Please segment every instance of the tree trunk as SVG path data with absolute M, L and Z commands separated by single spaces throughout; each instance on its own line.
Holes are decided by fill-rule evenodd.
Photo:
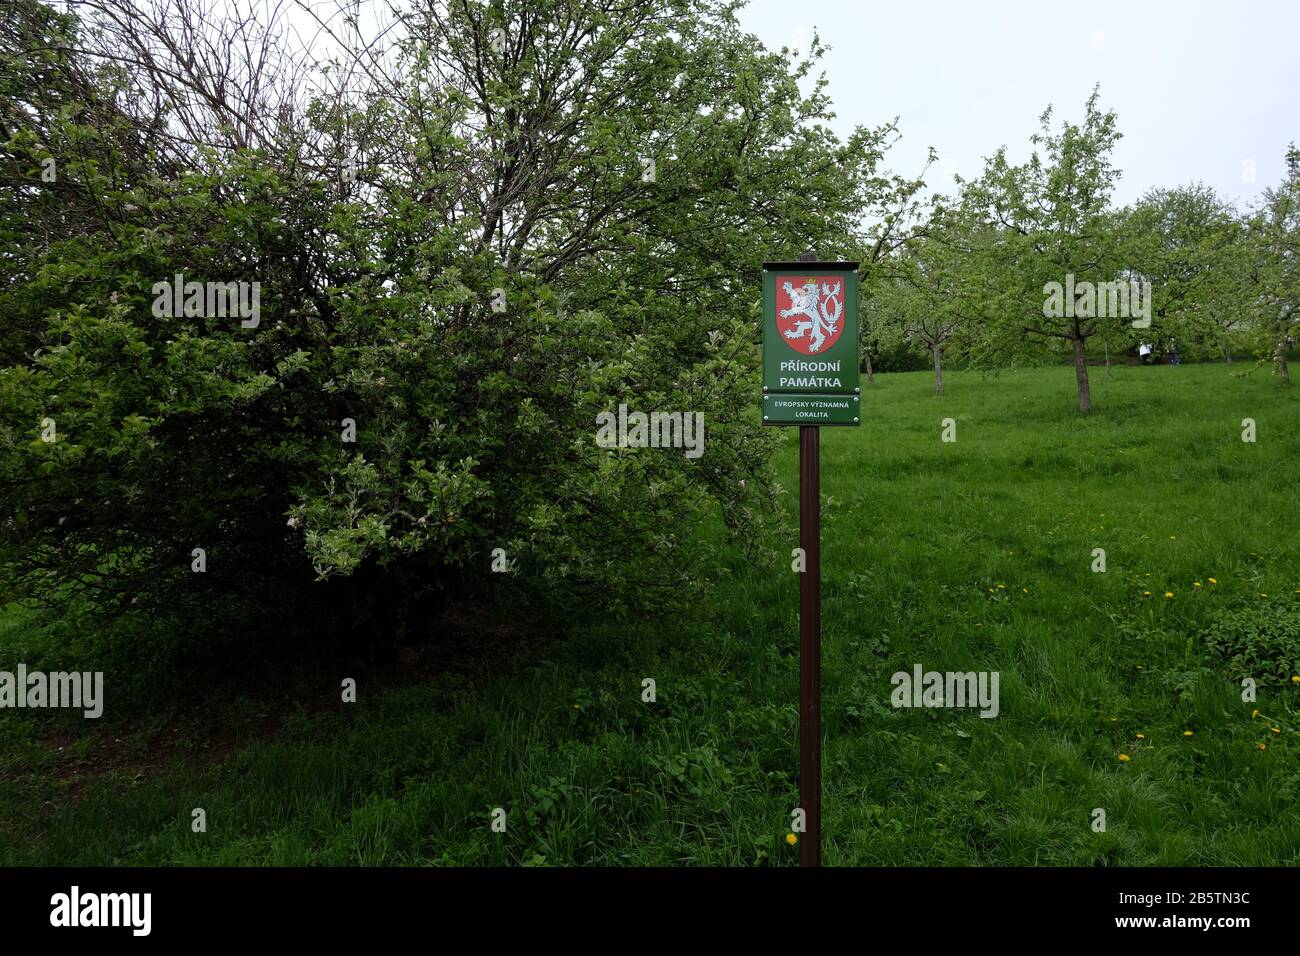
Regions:
M 1105 356 L 1105 365 L 1106 367 L 1108 380 L 1113 380 L 1113 372 L 1109 354 L 1108 342 L 1104 339 L 1103 341 Z
M 864 352 L 866 371 L 869 385 L 874 385 L 874 372 L 869 350 Z
M 1276 357 L 1281 375 L 1282 384 L 1286 385 L 1290 385 L 1289 367 L 1286 356 L 1286 336 L 1284 336 L 1279 340 L 1276 353 Z
M 941 363 L 941 346 L 936 344 L 933 349 L 934 358 L 935 380 L 935 387 L 936 395 L 942 395 L 943 391 Z
M 1086 340 L 1082 337 L 1073 339 L 1073 351 L 1078 391 L 1079 408 L 1082 413 L 1090 413 L 1091 407 L 1090 385 L 1088 375 L 1086 349 Z
M 1232 355 L 1228 341 L 1225 339 L 1222 346 L 1225 362 L 1225 364 L 1232 364 Z

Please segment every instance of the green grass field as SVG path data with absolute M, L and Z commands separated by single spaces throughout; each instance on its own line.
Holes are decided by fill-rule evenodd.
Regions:
M 1093 369 L 1094 415 L 1078 415 L 1070 369 L 946 373 L 942 399 L 926 373 L 883 375 L 864 393 L 864 427 L 823 431 L 824 859 L 828 865 L 1300 865 L 1300 686 L 1285 673 L 1300 675 L 1300 542 L 1297 537 L 1300 394 L 1249 364 L 1208 366 Z M 778 461 L 789 517 L 766 566 L 722 546 L 714 528 L 700 532 L 718 588 L 707 605 L 665 620 L 584 629 L 535 653 L 525 665 L 480 684 L 452 674 L 318 713 L 298 712 L 270 738 L 249 738 L 216 759 L 181 753 L 156 766 L 146 758 L 91 777 L 67 769 L 97 747 L 129 748 L 145 731 L 107 723 L 53 747 L 48 726 L 11 710 L 0 713 L 0 862 L 50 864 L 255 864 L 796 865 L 798 852 L 786 839 L 797 798 L 797 575 L 789 570 L 797 515 L 797 429 L 789 429 Z M 983 720 L 972 710 L 892 709 L 890 676 L 919 662 L 927 669 L 1000 672 L 1000 715 Z M 11 613 L 0 625 L 0 654 L 9 662 L 23 620 Z M 1242 702 L 1241 677 L 1259 679 L 1258 702 Z M 957 442 L 941 443 L 941 418 L 955 418 Z M 190 831 L 194 807 L 207 810 L 208 832 Z M 493 807 L 508 811 L 504 835 L 489 828 Z M 1242 442 L 1242 419 L 1257 422 L 1257 442 Z M 645 677 L 656 680 L 656 703 L 641 702 Z M 1106 832 L 1093 832 L 1093 809 L 1106 810 Z M 1094 548 L 1106 550 L 1106 572 L 1093 572 Z

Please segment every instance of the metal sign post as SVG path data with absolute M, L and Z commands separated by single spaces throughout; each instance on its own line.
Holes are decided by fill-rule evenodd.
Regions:
M 800 704 L 799 708 L 800 802 L 806 826 L 800 844 L 800 866 L 815 867 L 821 864 L 821 681 L 820 494 L 819 429 L 820 425 L 860 425 L 858 278 L 856 262 L 820 263 L 811 252 L 793 263 L 765 263 L 763 275 L 764 328 L 763 345 L 763 421 L 765 425 L 800 425 L 800 546 L 804 560 L 800 588 Z
M 800 850 L 800 866 L 815 867 L 821 864 L 821 595 L 820 590 L 819 426 L 803 424 L 800 428 L 800 543 L 806 562 L 800 581 L 800 697 L 799 720 L 800 762 L 800 803 L 805 812 L 806 830 Z

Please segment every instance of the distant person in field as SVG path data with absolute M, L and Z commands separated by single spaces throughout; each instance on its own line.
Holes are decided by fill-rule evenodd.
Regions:
M 1142 364 L 1147 365 L 1152 364 L 1152 346 L 1147 343 L 1141 343 L 1139 347 L 1139 355 Z
M 1169 348 L 1170 364 L 1176 366 L 1181 364 L 1181 360 L 1176 343 L 1171 342 Z

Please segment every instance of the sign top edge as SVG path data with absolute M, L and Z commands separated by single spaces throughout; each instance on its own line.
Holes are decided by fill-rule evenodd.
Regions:
M 782 262 L 763 262 L 763 271 L 791 271 L 846 270 L 858 271 L 860 263 L 856 261 L 823 261 L 813 262 L 786 261 Z

